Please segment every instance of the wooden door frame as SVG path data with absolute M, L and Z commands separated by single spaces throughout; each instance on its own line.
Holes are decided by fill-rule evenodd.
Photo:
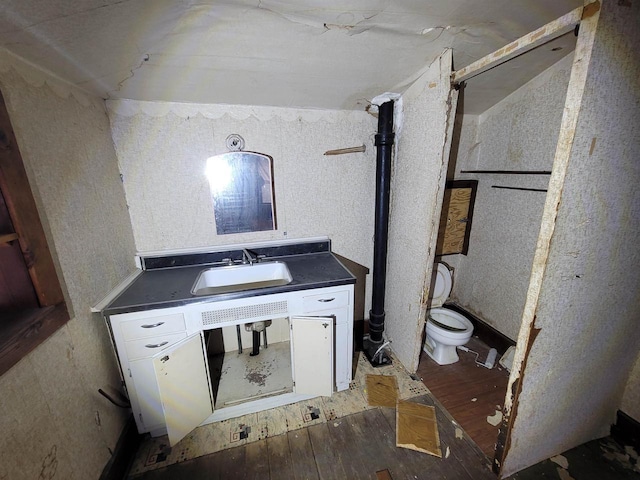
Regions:
M 0 186 L 17 238 L 13 240 L 18 242 L 38 300 L 38 307 L 8 312 L 0 325 L 0 376 L 4 373 L 44 341 L 70 319 L 63 292 L 25 169 L 23 160 L 4 99 L 0 90 Z
M 507 389 L 503 410 L 503 418 L 499 431 L 493 463 L 493 471 L 500 476 L 504 462 L 510 450 L 512 429 L 517 415 L 519 399 L 522 389 L 522 381 L 526 371 L 527 360 L 533 344 L 540 330 L 535 328 L 535 320 L 542 283 L 550 251 L 550 247 L 574 139 L 601 7 L 601 3 L 597 0 L 582 7 L 577 8 L 556 20 L 526 35 L 464 68 L 453 73 L 452 81 L 457 87 L 462 82 L 577 28 L 578 36 L 555 155 L 530 277 L 526 300 L 512 368 Z

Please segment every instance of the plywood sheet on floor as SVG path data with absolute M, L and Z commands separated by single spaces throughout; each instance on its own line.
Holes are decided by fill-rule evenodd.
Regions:
M 397 446 L 406 448 L 430 454 L 438 457 L 442 457 L 435 407 L 406 401 L 399 401 L 397 405 L 396 420 L 397 418 Z
M 366 383 L 367 399 L 370 406 L 381 406 L 394 408 L 396 405 L 398 397 L 398 390 L 397 381 L 395 376 L 381 375 L 372 375 L 370 374 L 366 376 Z

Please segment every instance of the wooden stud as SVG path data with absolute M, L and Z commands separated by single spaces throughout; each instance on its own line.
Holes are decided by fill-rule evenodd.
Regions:
M 565 15 L 514 41 L 494 52 L 453 73 L 452 76 L 452 84 L 458 84 L 470 78 L 478 75 L 490 69 L 552 40 L 561 36 L 574 29 L 577 24 L 579 24 L 583 15 L 583 7 L 579 7 Z

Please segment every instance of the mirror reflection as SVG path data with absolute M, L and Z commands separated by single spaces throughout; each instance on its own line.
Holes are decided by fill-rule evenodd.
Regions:
M 213 201 L 217 235 L 270 230 L 276 230 L 272 168 L 272 158 L 267 155 L 251 152 L 240 151 L 221 154 L 207 159 L 206 174 L 210 187 Z

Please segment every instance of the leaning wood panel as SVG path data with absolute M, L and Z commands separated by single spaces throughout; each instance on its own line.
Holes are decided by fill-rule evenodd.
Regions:
M 41 222 L 38 213 L 36 204 L 31 192 L 27 175 L 23 165 L 22 159 L 2 94 L 0 92 L 0 189 L 4 193 L 5 199 L 15 230 L 19 237 L 19 243 L 41 306 L 50 306 L 63 302 L 63 296 Z
M 559 208 L 570 159 L 584 93 L 600 12 L 600 3 L 596 1 L 584 7 L 580 29 L 575 51 L 555 155 L 532 267 L 527 295 L 511 373 L 503 410 L 505 414 L 500 428 L 493 467 L 496 473 L 507 475 L 514 472 L 505 471 L 504 466 L 508 460 L 512 434 L 517 414 L 522 386 L 522 378 L 526 372 L 526 364 L 529 352 L 540 330 L 535 328 L 535 318 L 555 227 Z

